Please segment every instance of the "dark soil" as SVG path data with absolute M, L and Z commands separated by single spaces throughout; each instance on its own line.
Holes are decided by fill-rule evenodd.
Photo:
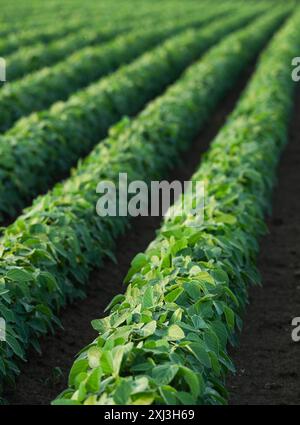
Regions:
M 131 230 L 117 241 L 117 256 L 118 266 L 108 260 L 102 269 L 94 272 L 89 285 L 87 298 L 66 308 L 60 315 L 64 330 L 58 331 L 55 336 L 49 336 L 42 341 L 42 357 L 32 351 L 28 355 L 29 360 L 23 367 L 15 389 L 5 396 L 9 404 L 49 404 L 60 392 L 66 388 L 68 373 L 77 352 L 92 341 L 97 335 L 90 325 L 91 320 L 104 316 L 104 309 L 110 301 L 114 295 L 123 291 L 122 281 L 127 272 L 133 257 L 140 251 L 144 251 L 147 246 L 155 237 L 155 231 L 160 227 L 160 217 L 140 217 L 133 220 Z M 227 116 L 233 108 L 253 69 L 251 66 L 246 74 L 237 83 L 234 91 L 226 97 L 204 130 L 194 142 L 191 148 L 183 157 L 182 166 L 173 171 L 169 177 L 170 180 L 188 180 L 198 166 L 201 154 L 207 150 L 210 142 L 224 123 Z
M 227 384 L 231 394 L 231 404 L 265 404 L 269 405 L 278 404 L 300 404 L 300 343 L 293 342 L 291 336 L 291 322 L 294 317 L 300 317 L 300 172 L 300 90 L 296 96 L 294 118 L 291 124 L 289 144 L 286 148 L 281 161 L 278 174 L 279 184 L 274 188 L 273 211 L 272 218 L 268 219 L 269 234 L 261 242 L 261 251 L 259 259 L 259 268 L 262 275 L 263 288 L 257 287 L 250 290 L 250 304 L 244 319 L 244 327 L 240 340 L 240 346 L 232 352 L 238 375 L 229 377 Z

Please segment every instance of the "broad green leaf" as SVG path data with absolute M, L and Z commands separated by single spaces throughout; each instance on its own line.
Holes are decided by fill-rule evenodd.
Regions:
M 132 405 L 149 405 L 153 404 L 155 397 L 152 393 L 140 393 L 142 394 L 138 394 L 135 398 L 134 396 L 134 400 L 132 403 Z
M 170 383 L 173 380 L 177 373 L 179 369 L 177 365 L 174 365 L 170 363 L 162 365 L 160 365 L 155 367 L 152 372 L 152 376 L 155 381 L 157 385 L 166 385 Z
M 89 366 L 91 368 L 98 368 L 98 367 L 100 364 L 100 360 L 101 352 L 100 348 L 94 346 L 90 348 L 89 347 L 88 353 L 87 351 Z
M 180 295 L 183 291 L 183 289 L 182 287 L 178 287 L 170 292 L 165 296 L 165 301 L 171 303 L 176 301 L 176 300 Z
M 88 392 L 95 392 L 95 393 L 99 391 L 99 389 L 102 373 L 102 369 L 99 367 L 98 367 L 94 369 L 89 376 L 86 382 L 86 388 Z
M 122 379 L 117 385 L 113 398 L 116 404 L 121 405 L 125 405 L 127 404 L 129 400 L 131 395 L 132 385 L 128 380 Z
M 9 270 L 6 275 L 7 278 L 14 281 L 27 282 L 33 279 L 33 273 L 31 273 L 23 269 L 19 268 L 15 268 L 10 270 Z
M 196 342 L 194 342 L 190 344 L 191 351 L 192 350 L 196 357 L 200 362 L 202 364 L 206 367 L 210 368 L 211 367 L 211 363 L 210 358 L 206 350 L 204 343 Z
M 185 336 L 184 332 L 183 331 L 178 325 L 174 324 L 170 326 L 168 330 L 168 339 L 171 340 L 180 340 L 184 338 Z
M 156 330 L 157 324 L 155 320 L 153 320 L 145 325 L 141 330 L 140 328 L 139 334 L 140 334 L 144 337 L 148 337 L 154 334 Z
M 196 400 L 200 395 L 202 395 L 203 394 L 205 386 L 202 376 L 199 374 L 197 374 L 189 368 L 182 366 L 180 368 L 181 373 L 182 373 L 185 380 L 189 386 L 190 390 Z
M 113 359 L 111 351 L 104 351 L 101 356 L 100 363 L 103 373 L 109 375 L 109 374 L 113 374 L 114 370 L 113 361 Z
M 146 290 L 143 296 L 142 309 L 147 309 L 152 307 L 154 303 L 153 293 L 153 289 L 150 285 Z
M 122 362 L 125 349 L 125 346 L 123 345 L 121 346 L 117 346 L 113 348 L 112 353 L 113 363 L 114 375 L 118 375 L 121 367 L 121 364 Z
M 86 359 L 79 359 L 74 362 L 72 367 L 70 371 L 69 378 L 69 385 L 70 387 L 74 386 L 76 377 L 79 373 L 86 372 L 88 368 L 88 360 Z

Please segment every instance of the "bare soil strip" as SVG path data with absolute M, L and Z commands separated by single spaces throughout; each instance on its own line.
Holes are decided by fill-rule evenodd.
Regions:
M 236 376 L 229 377 L 227 384 L 231 393 L 231 404 L 300 404 L 300 343 L 293 342 L 291 336 L 291 322 L 293 317 L 300 317 L 300 167 L 300 90 L 298 90 L 295 103 L 294 115 L 290 128 L 290 139 L 282 158 L 278 172 L 278 185 L 274 188 L 273 209 L 272 217 L 268 219 L 269 234 L 260 242 L 261 250 L 259 260 L 259 268 L 262 275 L 263 287 L 252 288 L 250 292 L 250 304 L 244 318 L 244 327 L 240 340 L 240 346 L 232 352 L 237 371 Z
M 139 252 L 145 250 L 148 245 L 155 237 L 155 231 L 159 228 L 161 217 L 139 217 L 132 221 L 132 226 L 125 236 L 119 239 L 117 245 L 117 265 L 107 260 L 101 270 L 95 271 L 89 285 L 87 298 L 68 307 L 62 312 L 61 317 L 64 330 L 58 332 L 53 336 L 49 336 L 42 341 L 43 356 L 31 351 L 28 356 L 28 362 L 22 366 L 22 371 L 15 388 L 4 396 L 9 404 L 28 404 L 32 405 L 49 404 L 66 386 L 68 374 L 77 352 L 91 342 L 97 335 L 90 325 L 91 320 L 104 316 L 104 310 L 114 295 L 125 290 L 121 283 L 127 272 L 133 257 Z M 189 180 L 199 164 L 201 156 L 207 149 L 211 141 L 225 122 L 226 117 L 233 109 L 235 104 L 253 71 L 253 67 L 249 67 L 248 71 L 237 83 L 235 89 L 223 101 L 207 125 L 194 142 L 190 150 L 183 155 L 182 166 L 174 170 L 169 177 L 170 181 L 177 180 L 182 181 Z

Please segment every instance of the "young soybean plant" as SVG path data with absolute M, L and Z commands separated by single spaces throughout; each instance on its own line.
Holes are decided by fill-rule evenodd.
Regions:
M 226 350 L 227 344 L 235 341 L 235 329 L 241 325 L 240 314 L 245 306 L 248 284 L 260 280 L 254 262 L 258 249 L 257 240 L 265 229 L 263 218 L 269 203 L 272 186 L 280 153 L 286 142 L 289 117 L 291 112 L 294 86 L 290 73 L 291 58 L 297 54 L 300 40 L 300 14 L 298 11 L 276 36 L 261 58 L 253 78 L 228 122 L 217 136 L 193 179 L 207 181 L 205 221 L 201 226 L 192 227 L 193 216 L 175 216 L 166 220 L 157 237 L 145 252 L 136 256 L 125 280 L 128 285 L 125 295 L 117 295 L 111 303 L 109 316 L 91 323 L 100 334 L 90 345 L 81 351 L 70 372 L 68 389 L 59 396 L 53 404 L 226 404 L 227 392 L 224 383 L 226 372 L 235 370 Z

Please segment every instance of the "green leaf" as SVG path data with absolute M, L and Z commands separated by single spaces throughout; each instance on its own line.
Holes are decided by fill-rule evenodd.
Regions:
M 121 346 L 117 346 L 113 348 L 112 353 L 113 361 L 113 365 L 114 375 L 118 375 L 120 370 L 121 364 L 123 359 L 125 348 L 125 346 L 123 345 Z
M 145 291 L 144 296 L 143 294 L 142 310 L 147 309 L 152 307 L 154 303 L 153 294 L 153 289 L 150 285 Z
M 10 270 L 9 270 L 6 275 L 7 278 L 14 281 L 27 282 L 33 279 L 33 274 L 23 269 L 19 268 L 14 268 Z
M 105 312 L 111 309 L 117 304 L 122 302 L 125 298 L 126 297 L 122 294 L 119 294 L 115 296 L 104 310 Z
M 152 376 L 157 385 L 166 385 L 170 383 L 174 378 L 179 370 L 178 366 L 170 363 L 162 365 L 160 365 L 155 367 L 152 372 Z
M 170 326 L 168 330 L 168 339 L 171 340 L 180 340 L 184 338 L 185 337 L 185 333 L 184 332 L 178 325 L 174 324 Z
M 219 339 L 218 338 L 216 334 L 212 329 L 207 329 L 209 330 L 205 330 L 204 337 L 204 341 L 209 350 L 211 350 L 215 352 L 217 354 L 219 353 L 220 345 Z
M 210 368 L 211 367 L 211 363 L 210 358 L 206 350 L 204 343 L 196 342 L 194 342 L 190 344 L 191 351 L 192 350 L 196 357 L 200 362 L 202 364 L 206 367 Z
M 133 400 L 132 405 L 149 405 L 153 404 L 155 398 L 153 394 L 151 393 L 142 393 L 135 397 L 134 398 L 134 402 Z
M 117 405 L 126 405 L 131 395 L 132 385 L 128 380 L 122 379 L 118 384 L 113 397 L 114 401 Z
M 24 360 L 24 354 L 25 354 L 20 344 L 16 338 L 7 332 L 6 335 L 6 342 L 10 347 L 14 353 L 15 354 L 20 358 Z
M 98 368 L 100 364 L 101 351 L 100 348 L 94 346 L 90 348 L 89 347 L 88 353 L 87 351 L 89 366 L 91 368 Z
M 176 288 L 170 292 L 165 296 L 165 301 L 170 303 L 175 302 L 178 297 L 180 296 L 183 291 L 183 288 L 181 287 L 177 287 L 179 288 Z
M 165 404 L 168 405 L 176 405 L 177 399 L 176 400 L 177 391 L 173 388 L 171 386 L 165 385 L 160 387 L 159 386 L 159 391 Z
M 197 400 L 195 400 L 195 397 L 191 394 L 187 392 L 181 391 L 179 393 L 178 391 L 176 395 L 181 404 L 187 406 L 191 405 L 195 405 L 197 404 Z
M 225 305 L 224 307 L 224 311 L 226 319 L 226 321 L 230 330 L 233 330 L 235 326 L 235 315 L 232 309 L 229 307 Z
M 78 374 L 83 373 L 81 372 L 86 372 L 88 368 L 88 360 L 86 359 L 79 359 L 75 361 L 70 371 L 69 378 L 68 383 L 69 381 L 69 386 L 72 387 L 75 385 L 75 380 Z
M 203 379 L 201 375 L 196 373 L 190 369 L 184 366 L 180 366 L 180 372 L 182 373 L 185 380 L 189 386 L 190 390 L 196 400 L 200 395 L 202 395 L 203 394 L 205 386 Z
M 221 223 L 229 224 L 231 225 L 236 224 L 237 220 L 235 216 L 230 214 L 219 214 L 215 219 L 216 222 Z
M 192 317 L 192 321 L 195 328 L 198 329 L 206 329 L 208 328 L 208 324 L 199 316 L 197 315 L 193 315 Z
M 137 377 L 136 377 L 132 384 L 132 394 L 142 393 L 148 389 L 149 389 L 149 379 L 145 376 L 139 376 Z
M 93 328 L 94 329 L 100 333 L 104 333 L 111 328 L 110 317 L 106 317 L 102 319 L 97 319 L 92 321 L 91 324 Z
M 97 393 L 99 390 L 100 383 L 102 374 L 102 370 L 99 366 L 98 368 L 94 369 L 89 376 L 86 382 L 86 387 L 87 391 Z
M 100 364 L 104 373 L 108 375 L 113 373 L 114 372 L 113 359 L 111 351 L 104 351 L 102 354 L 100 362 Z
M 139 335 L 143 336 L 145 338 L 150 336 L 154 334 L 156 330 L 157 324 L 158 323 L 154 320 L 148 323 L 142 328 L 138 331 Z
M 199 300 L 202 296 L 203 299 L 203 291 L 199 284 L 195 282 L 192 282 L 184 284 L 185 291 L 186 290 L 191 298 L 195 301 Z
M 147 257 L 145 254 L 141 253 L 140 253 L 135 256 L 131 263 L 131 268 L 130 268 L 128 273 L 125 278 L 124 281 L 125 284 L 129 283 L 130 280 L 134 274 L 135 274 L 142 269 L 142 268 L 147 262 Z
M 81 403 L 80 402 L 76 400 L 66 399 L 57 399 L 52 402 L 51 401 L 51 405 L 81 405 Z
M 209 354 L 211 361 L 212 367 L 216 375 L 219 376 L 221 371 L 221 368 L 220 363 L 218 357 L 215 352 L 211 351 L 210 350 Z
M 219 268 L 218 269 L 214 269 L 212 272 L 212 276 L 213 276 L 217 283 L 222 284 L 228 285 L 229 283 L 229 279 L 227 273 L 223 270 Z

